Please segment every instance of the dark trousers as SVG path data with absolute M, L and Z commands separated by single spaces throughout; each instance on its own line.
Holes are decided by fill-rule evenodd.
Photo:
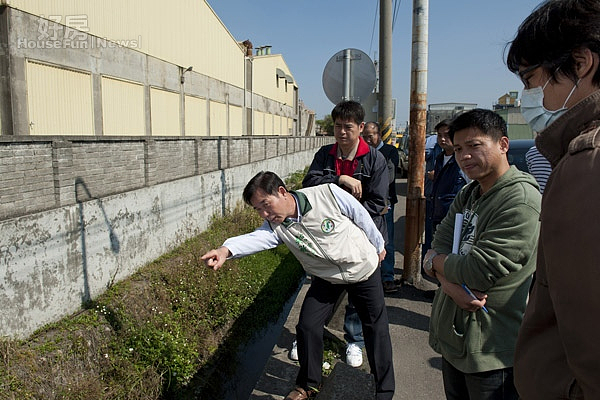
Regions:
M 444 388 L 447 400 L 518 400 L 519 397 L 515 388 L 514 384 L 512 367 L 502 369 L 476 373 L 464 373 L 453 367 L 449 362 L 442 358 L 442 368 Z
M 324 344 L 323 338 L 325 322 L 333 311 L 336 301 L 345 289 L 348 293 L 349 299 L 355 307 L 362 322 L 367 357 L 376 382 L 377 400 L 392 400 L 395 387 L 391 341 L 389 333 L 389 325 L 380 273 L 377 269 L 367 281 L 351 284 L 333 284 L 317 277 L 313 277 L 312 283 L 306 294 L 301 310 L 298 323 L 296 327 L 297 337 L 297 345 L 300 368 L 296 381 L 297 385 L 306 389 L 313 387 L 318 387 L 321 381 Z

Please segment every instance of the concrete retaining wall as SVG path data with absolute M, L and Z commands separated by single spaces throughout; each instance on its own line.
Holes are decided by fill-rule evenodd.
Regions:
M 3 140 L 0 146 L 0 336 L 26 337 L 36 329 L 78 310 L 82 303 L 100 294 L 109 286 L 127 277 L 144 265 L 205 229 L 213 215 L 220 215 L 241 201 L 241 193 L 248 180 L 260 170 L 271 170 L 283 177 L 306 167 L 310 163 L 317 148 L 333 138 L 288 138 L 184 139 L 157 140 L 147 138 L 103 140 L 30 140 L 23 142 Z M 286 153 L 281 155 L 282 141 L 286 143 Z M 275 149 L 278 153 L 277 157 L 267 158 Z

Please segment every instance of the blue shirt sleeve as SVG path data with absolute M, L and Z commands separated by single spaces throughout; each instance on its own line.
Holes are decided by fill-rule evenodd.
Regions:
M 269 223 L 265 220 L 261 226 L 251 233 L 241 235 L 227 239 L 223 244 L 223 246 L 228 248 L 232 255 L 232 258 L 239 258 L 265 250 L 277 247 L 282 242 L 274 231 L 270 227 Z

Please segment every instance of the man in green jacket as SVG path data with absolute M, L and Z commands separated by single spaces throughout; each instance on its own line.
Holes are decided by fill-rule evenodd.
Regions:
M 513 380 L 513 362 L 516 339 L 525 308 L 531 279 L 535 266 L 541 196 L 534 178 L 509 165 L 506 156 L 509 146 L 505 121 L 491 110 L 475 109 L 458 116 L 451 124 L 450 135 L 454 145 L 456 160 L 463 171 L 472 181 L 458 193 L 448 213 L 436 230 L 431 248 L 424 258 L 424 270 L 439 280 L 440 285 L 433 302 L 430 324 L 429 346 L 442 355 L 442 368 L 444 387 L 447 400 L 518 399 Z

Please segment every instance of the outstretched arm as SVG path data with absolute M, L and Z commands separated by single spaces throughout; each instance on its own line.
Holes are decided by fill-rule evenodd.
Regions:
M 216 271 L 221 267 L 227 258 L 231 256 L 231 254 L 228 248 L 224 246 L 218 247 L 220 248 L 210 250 L 200 258 L 205 262 L 206 266 Z
M 222 266 L 226 259 L 231 257 L 236 258 L 242 257 L 278 246 L 281 242 L 276 234 L 271 228 L 266 219 L 261 226 L 254 231 L 246 234 L 227 239 L 221 247 L 209 251 L 201 257 L 209 268 L 216 270 Z

